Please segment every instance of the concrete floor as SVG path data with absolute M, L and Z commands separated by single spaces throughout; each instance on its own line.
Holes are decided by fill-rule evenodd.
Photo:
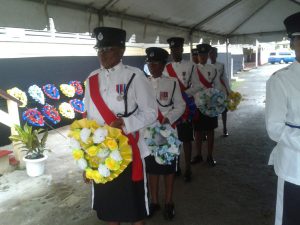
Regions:
M 274 220 L 276 185 L 276 177 L 271 166 L 267 166 L 268 157 L 275 144 L 268 137 L 265 129 L 264 118 L 265 83 L 271 74 L 286 65 L 266 65 L 247 72 L 242 72 L 236 75 L 240 80 L 233 85 L 235 91 L 239 91 L 244 98 L 237 111 L 228 113 L 228 128 L 230 136 L 226 138 L 221 137 L 222 131 L 221 120 L 216 130 L 215 141 L 215 157 L 217 161 L 217 166 L 213 168 L 208 167 L 206 163 L 198 164 L 193 167 L 193 179 L 191 183 L 185 183 L 182 177 L 176 177 L 174 198 L 176 211 L 176 217 L 170 223 L 164 220 L 161 211 L 152 218 L 147 220 L 147 224 L 152 225 L 172 224 L 177 225 L 272 225 Z M 47 162 L 46 174 L 36 178 L 29 178 L 24 170 L 17 170 L 0 177 L 0 225 L 100 225 L 105 223 L 98 220 L 95 214 L 91 209 L 91 187 L 82 182 L 81 173 L 76 166 L 67 147 L 67 141 L 59 134 L 52 131 L 48 141 L 48 146 L 52 149 Z M 62 134 L 67 135 L 68 127 L 58 129 Z

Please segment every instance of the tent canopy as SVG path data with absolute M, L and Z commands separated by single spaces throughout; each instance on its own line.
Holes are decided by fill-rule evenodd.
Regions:
M 300 10 L 300 0 L 196 0 L 105 0 L 0 0 L 0 26 L 5 27 L 16 27 L 28 29 L 35 29 L 42 30 L 46 27 L 50 28 L 49 18 L 53 18 L 56 31 L 63 32 L 83 33 L 92 31 L 95 26 L 110 26 L 122 28 L 126 30 L 128 39 L 135 33 L 137 42 L 153 43 L 159 35 L 160 43 L 165 43 L 167 38 L 171 36 L 179 36 L 183 37 L 188 41 L 199 42 L 201 37 L 204 42 L 223 43 L 228 38 L 230 43 L 254 43 L 256 39 L 261 42 L 282 40 L 282 38 L 286 36 L 283 21 L 286 17 Z

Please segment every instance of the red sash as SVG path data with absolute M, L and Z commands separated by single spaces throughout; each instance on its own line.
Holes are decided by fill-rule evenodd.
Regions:
M 203 74 L 202 74 L 198 68 L 197 67 L 197 72 L 200 82 L 207 88 L 212 88 L 212 84 L 206 80 L 206 79 Z
M 158 118 L 156 119 L 158 119 L 161 124 L 164 117 L 160 110 L 158 108 Z M 176 126 L 174 122 L 171 126 L 175 129 Z
M 168 72 L 170 76 L 176 78 L 178 80 L 181 91 L 182 92 L 183 92 L 187 89 L 184 85 L 180 80 L 177 75 L 174 69 L 175 68 L 173 68 L 171 63 L 169 63 L 166 67 Z
M 100 93 L 100 87 L 97 73 L 89 78 L 90 91 L 90 95 L 93 102 L 97 108 L 100 114 L 103 118 L 105 122 L 108 126 L 111 122 L 115 121 L 117 118 L 114 114 L 108 107 L 104 101 Z M 141 181 L 143 178 L 143 166 L 141 158 L 139 149 L 137 144 L 139 137 L 139 132 L 136 132 L 136 137 L 135 137 L 131 134 L 126 134 L 122 133 L 128 137 L 130 146 L 131 144 L 132 150 L 132 180 L 135 181 Z

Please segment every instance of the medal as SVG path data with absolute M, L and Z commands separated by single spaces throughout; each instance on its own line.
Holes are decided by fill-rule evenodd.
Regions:
M 124 99 L 124 95 L 126 88 L 126 84 L 117 84 L 116 86 L 116 90 L 118 94 L 117 99 L 117 101 L 122 101 Z

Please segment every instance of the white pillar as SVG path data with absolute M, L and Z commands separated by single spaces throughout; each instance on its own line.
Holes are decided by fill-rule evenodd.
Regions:
M 259 43 L 257 39 L 256 41 L 256 48 L 255 61 L 255 68 L 258 68 L 258 57 Z

